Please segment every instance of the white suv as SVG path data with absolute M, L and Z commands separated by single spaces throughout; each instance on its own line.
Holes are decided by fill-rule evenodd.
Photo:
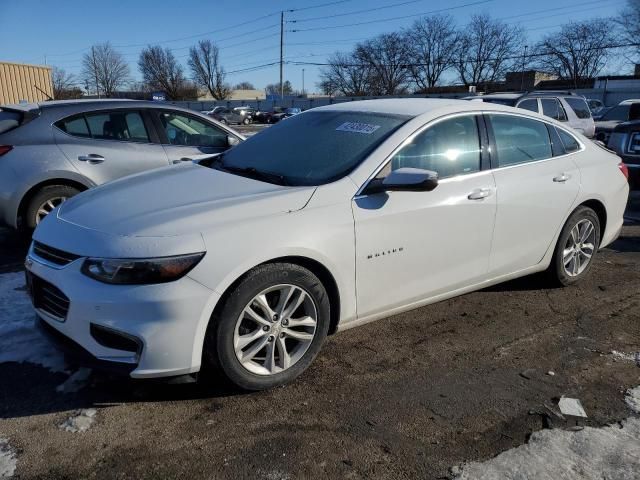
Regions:
M 541 91 L 526 93 L 499 93 L 468 97 L 464 98 L 468 100 L 481 101 L 506 105 L 524 109 L 545 115 L 561 122 L 565 122 L 570 126 L 591 139 L 595 134 L 595 124 L 589 107 L 584 97 L 568 92 Z

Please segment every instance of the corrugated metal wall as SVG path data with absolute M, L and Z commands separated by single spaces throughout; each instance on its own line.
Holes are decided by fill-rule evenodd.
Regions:
M 0 62 L 0 105 L 5 104 L 15 104 L 21 101 L 34 102 L 47 100 L 47 95 L 53 98 L 53 93 L 51 73 L 51 67 L 32 65 Z

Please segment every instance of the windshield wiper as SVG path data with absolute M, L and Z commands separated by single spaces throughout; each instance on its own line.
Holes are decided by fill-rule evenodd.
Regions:
M 224 171 L 236 174 L 257 180 L 264 181 L 275 184 L 286 186 L 290 186 L 290 184 L 286 177 L 283 175 L 258 170 L 254 167 L 238 167 L 225 164 L 223 158 L 224 154 L 221 154 L 212 161 L 210 165 L 206 165 Z

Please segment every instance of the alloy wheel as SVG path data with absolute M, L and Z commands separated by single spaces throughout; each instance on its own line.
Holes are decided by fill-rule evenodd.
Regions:
M 588 219 L 582 219 L 573 227 L 568 238 L 563 251 L 563 264 L 565 272 L 568 276 L 573 277 L 580 275 L 588 266 L 594 253 L 596 234 L 594 224 Z
M 311 296 L 303 288 L 289 284 L 283 284 L 267 288 L 254 297 L 246 306 L 237 319 L 233 338 L 235 355 L 242 366 L 250 372 L 260 375 L 272 375 L 285 371 L 301 359 L 310 346 L 315 336 L 317 324 L 317 308 Z
M 42 219 L 57 207 L 67 200 L 67 197 L 62 196 L 59 196 L 48 199 L 39 206 L 36 213 L 36 225 L 39 224 Z

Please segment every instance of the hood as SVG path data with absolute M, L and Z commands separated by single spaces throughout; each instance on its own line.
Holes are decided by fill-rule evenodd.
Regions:
M 124 178 L 87 191 L 65 202 L 57 212 L 58 219 L 83 228 L 113 235 L 162 237 L 198 233 L 214 226 L 298 210 L 304 208 L 316 187 L 288 187 L 270 184 L 194 164 L 185 165 L 164 168 Z

